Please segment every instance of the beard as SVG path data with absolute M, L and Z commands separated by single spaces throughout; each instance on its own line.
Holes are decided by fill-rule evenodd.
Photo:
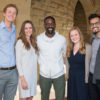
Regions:
M 99 33 L 100 31 L 100 29 L 98 27 L 94 27 L 93 30 L 93 34 L 95 35 Z
M 47 28 L 46 33 L 51 34 L 53 34 L 55 31 L 55 29 L 53 28 Z M 50 30 L 51 29 L 53 30 Z
M 95 35 L 99 32 L 93 32 L 94 36 Z
M 100 31 L 96 31 L 92 33 L 95 35 L 99 33 L 99 32 Z

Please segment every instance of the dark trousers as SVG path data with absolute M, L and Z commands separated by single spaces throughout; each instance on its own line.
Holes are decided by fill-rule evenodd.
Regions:
M 65 76 L 63 75 L 59 77 L 54 79 L 46 78 L 40 75 L 39 79 L 41 91 L 41 100 L 49 100 L 49 96 L 52 83 L 53 84 L 55 92 L 56 98 L 56 100 L 66 100 L 64 99 L 65 95 Z
M 89 90 L 90 100 L 100 100 L 100 84 L 93 84 L 93 74 L 91 73 L 89 73 Z

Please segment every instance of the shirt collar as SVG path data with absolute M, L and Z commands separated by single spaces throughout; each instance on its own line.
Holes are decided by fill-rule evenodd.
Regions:
M 1 25 L 1 28 L 6 28 L 6 26 L 3 20 L 0 25 Z
M 47 36 L 46 35 L 44 31 L 43 35 L 44 33 L 43 39 L 48 42 L 53 42 L 58 35 L 58 32 L 55 32 L 55 35 L 51 38 L 50 38 Z
M 96 35 L 93 35 L 93 38 L 96 39 L 100 39 L 100 34 L 97 38 Z
M 1 28 L 6 28 L 6 26 L 3 20 L 0 25 L 1 25 Z M 12 24 L 12 31 L 13 33 L 16 29 L 14 24 Z

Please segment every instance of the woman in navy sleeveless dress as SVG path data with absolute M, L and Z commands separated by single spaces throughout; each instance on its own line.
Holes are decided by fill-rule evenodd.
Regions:
M 88 83 L 85 83 L 85 53 L 86 55 L 85 45 L 83 39 L 82 34 L 79 28 L 77 27 L 75 27 L 71 29 L 69 35 L 69 41 L 67 53 L 67 57 L 70 68 L 69 67 L 69 72 L 68 85 L 67 100 L 89 100 L 88 87 Z

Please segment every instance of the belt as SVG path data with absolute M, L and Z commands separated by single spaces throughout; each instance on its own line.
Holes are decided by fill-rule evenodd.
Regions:
M 0 70 L 11 70 L 16 68 L 16 66 L 11 66 L 13 67 L 5 68 L 0 68 Z

